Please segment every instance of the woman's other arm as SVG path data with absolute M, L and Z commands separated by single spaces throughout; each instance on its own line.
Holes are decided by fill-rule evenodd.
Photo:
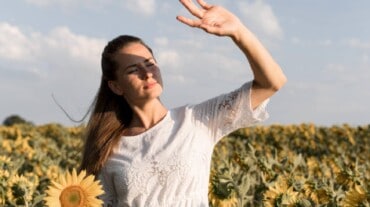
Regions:
M 197 27 L 202 29 L 211 34 L 222 36 L 229 36 L 241 50 L 245 55 L 248 60 L 254 76 L 251 97 L 251 107 L 254 109 L 265 100 L 270 97 L 284 85 L 286 81 L 286 77 L 280 67 L 275 61 L 270 54 L 255 36 L 235 15 L 222 7 L 208 4 L 202 0 L 196 0 L 202 8 L 198 8 L 191 0 L 180 0 L 181 3 L 187 8 L 189 12 L 198 19 L 190 19 L 182 16 L 178 16 L 177 19 L 181 22 L 192 27 Z

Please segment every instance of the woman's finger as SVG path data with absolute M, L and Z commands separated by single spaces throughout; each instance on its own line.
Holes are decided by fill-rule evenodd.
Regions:
M 202 8 L 206 10 L 208 10 L 212 8 L 212 5 L 208 4 L 203 0 L 197 0 L 197 1 Z
M 201 21 L 199 20 L 194 20 L 181 16 L 177 16 L 177 20 L 178 20 L 183 23 L 189 26 L 194 27 L 199 27 L 201 25 Z
M 192 1 L 193 0 L 180 0 L 180 1 L 189 12 L 193 15 L 199 18 L 202 18 L 204 13 L 201 9 L 198 8 Z

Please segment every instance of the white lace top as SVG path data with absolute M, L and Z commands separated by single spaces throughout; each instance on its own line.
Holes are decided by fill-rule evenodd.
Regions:
M 196 105 L 188 105 L 170 110 L 160 122 L 145 132 L 136 136 L 122 136 L 119 145 L 100 172 L 99 177 L 106 193 L 101 197 L 104 201 L 104 206 L 123 207 L 208 207 L 208 187 L 212 153 L 215 145 L 222 137 L 239 128 L 246 127 L 266 119 L 268 115 L 265 109 L 268 99 L 252 112 L 250 101 L 250 94 L 251 82 L 248 82 L 238 89 L 230 93 L 221 95 L 217 97 Z

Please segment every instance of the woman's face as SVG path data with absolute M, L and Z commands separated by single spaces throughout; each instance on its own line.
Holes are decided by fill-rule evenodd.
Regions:
M 143 45 L 139 43 L 132 43 L 119 50 L 115 56 L 116 61 L 119 67 L 116 73 L 116 80 L 112 80 L 108 82 L 110 88 L 115 94 L 124 96 L 124 97 L 129 104 L 142 104 L 159 97 L 162 93 L 163 87 L 160 71 L 154 58 L 149 50 Z

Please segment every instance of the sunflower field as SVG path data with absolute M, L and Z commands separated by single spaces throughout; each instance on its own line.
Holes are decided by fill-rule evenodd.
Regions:
M 217 145 L 214 152 L 209 187 L 209 202 L 212 207 L 278 206 L 293 207 L 328 206 L 353 206 L 370 207 L 370 125 L 364 126 L 350 126 L 345 124 L 338 126 L 325 127 L 307 123 L 298 125 L 280 125 L 258 126 L 237 130 L 221 140 Z M 83 142 L 82 139 L 84 126 L 66 127 L 59 124 L 49 124 L 37 126 L 29 123 L 9 126 L 0 126 L 0 206 L 8 207 L 19 206 L 31 207 L 46 206 L 44 199 L 48 188 L 53 180 L 58 179 L 58 175 L 69 172 L 78 167 L 81 160 Z

